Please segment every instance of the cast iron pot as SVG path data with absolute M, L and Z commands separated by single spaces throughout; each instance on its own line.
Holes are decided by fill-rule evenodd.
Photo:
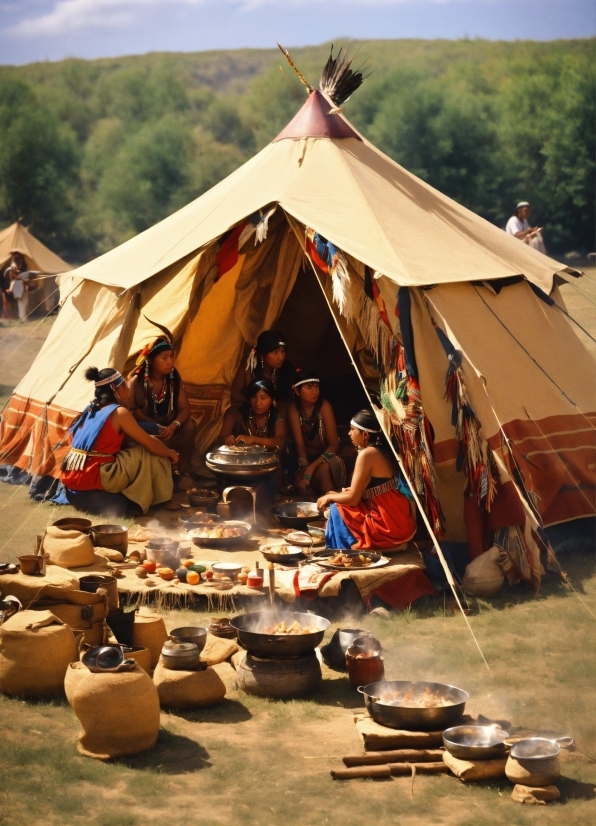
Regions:
M 230 625 L 238 631 L 238 642 L 254 656 L 267 658 L 271 657 L 280 658 L 302 656 L 312 653 L 322 640 L 330 622 L 326 618 L 306 613 L 254 612 L 236 616 L 230 621 Z M 284 620 L 288 625 L 297 620 L 301 626 L 316 626 L 318 630 L 313 633 L 294 635 L 278 635 L 265 633 L 263 629 L 268 626 L 275 625 Z
M 364 697 L 366 709 L 375 722 L 391 728 L 415 731 L 442 731 L 456 723 L 462 717 L 469 695 L 464 691 L 456 687 L 439 683 L 422 681 L 380 681 L 361 686 L 357 689 Z M 428 708 L 414 708 L 391 703 L 391 701 L 382 701 L 381 696 L 387 692 L 395 692 L 402 694 L 411 691 L 418 697 L 428 688 L 433 693 L 438 692 L 440 696 L 448 699 L 453 704 L 446 706 L 435 706 Z

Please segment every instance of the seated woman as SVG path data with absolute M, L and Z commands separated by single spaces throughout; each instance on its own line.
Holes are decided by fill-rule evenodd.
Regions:
M 195 423 L 191 417 L 189 401 L 179 373 L 174 366 L 175 356 L 173 346 L 173 339 L 169 331 L 156 324 L 164 331 L 164 335 L 158 337 L 153 343 L 142 350 L 137 361 L 137 365 L 128 378 L 133 415 L 142 428 L 162 441 L 169 447 L 179 452 L 180 456 L 179 474 L 184 477 L 190 478 L 192 452 L 194 447 Z
M 340 445 L 334 413 L 330 403 L 320 395 L 320 379 L 311 371 L 297 369 L 293 383 L 294 399 L 288 406 L 287 415 L 288 429 L 293 441 L 293 447 L 290 451 L 291 455 L 295 452 L 297 461 L 297 470 L 294 477 L 294 485 L 300 493 L 320 496 L 330 491 L 341 490 L 345 483 L 345 467 L 342 459 L 337 455 Z
M 231 400 L 233 404 L 240 404 L 246 401 L 246 393 L 248 388 L 255 380 L 266 379 L 273 383 L 275 390 L 277 403 L 285 406 L 291 395 L 291 388 L 294 369 L 290 362 L 286 361 L 286 347 L 283 337 L 279 332 L 272 330 L 266 330 L 259 335 L 256 346 L 252 348 L 245 368 L 239 370 L 232 384 Z
M 395 547 L 411 540 L 416 533 L 416 523 L 409 500 L 396 489 L 395 475 L 397 467 L 375 416 L 371 411 L 363 410 L 356 414 L 351 421 L 350 437 L 358 453 L 350 487 L 339 493 L 328 493 L 318 499 L 317 506 L 321 511 L 331 504 L 325 539 L 327 547 L 350 550 L 379 549 Z
M 148 434 L 141 428 L 125 405 L 128 397 L 128 388 L 122 375 L 113 368 L 98 369 L 91 367 L 85 373 L 87 380 L 95 382 L 95 397 L 71 427 L 72 445 L 63 462 L 61 480 L 69 503 L 78 509 L 94 514 L 108 514 L 116 516 L 131 516 L 140 512 L 146 513 L 151 505 L 161 504 L 170 509 L 178 509 L 171 501 L 173 485 L 170 463 L 175 465 L 179 459 L 178 453 L 164 444 L 159 438 Z M 120 450 L 125 435 L 130 436 L 137 444 L 130 449 Z
M 282 418 L 278 416 L 278 410 L 275 399 L 275 389 L 271 381 L 263 379 L 254 382 L 248 387 L 247 394 L 248 400 L 243 405 L 230 407 L 226 412 L 217 443 L 231 445 L 236 444 L 259 445 L 269 449 L 282 451 L 285 445 L 285 424 Z M 258 508 L 268 507 L 272 502 L 280 482 L 280 472 L 269 474 L 258 481 L 251 481 L 251 485 L 256 491 Z

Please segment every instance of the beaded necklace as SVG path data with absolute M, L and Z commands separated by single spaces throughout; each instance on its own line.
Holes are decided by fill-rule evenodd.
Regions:
M 261 426 L 257 425 L 255 417 L 252 411 L 249 415 L 249 419 L 247 427 L 248 431 L 248 435 L 262 438 L 267 437 L 268 433 L 269 419 L 269 414 L 268 414 L 264 425 Z
M 298 411 L 302 432 L 308 441 L 313 441 L 318 428 L 318 434 L 322 443 L 325 443 L 322 416 L 321 411 L 321 405 L 318 401 L 310 417 L 304 412 L 299 400 L 296 405 Z

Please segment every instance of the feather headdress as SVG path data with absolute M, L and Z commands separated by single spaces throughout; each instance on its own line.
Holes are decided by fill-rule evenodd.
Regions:
M 335 113 L 351 96 L 362 84 L 368 75 L 364 76 L 362 71 L 363 67 L 354 70 L 350 67 L 354 58 L 348 58 L 347 53 L 341 47 L 336 57 L 333 56 L 333 43 L 330 55 L 320 77 L 319 84 L 319 89 L 338 108 L 329 113 Z

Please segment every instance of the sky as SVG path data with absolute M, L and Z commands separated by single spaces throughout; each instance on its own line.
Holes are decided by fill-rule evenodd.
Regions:
M 222 49 L 274 47 L 276 39 L 288 47 L 317 44 L 344 37 L 359 39 L 476 37 L 507 40 L 524 39 L 544 40 L 595 36 L 596 32 L 596 0 L 0 0 L 0 64 L 20 64 L 43 60 L 58 60 L 68 57 L 94 58 L 159 51 L 199 51 Z

